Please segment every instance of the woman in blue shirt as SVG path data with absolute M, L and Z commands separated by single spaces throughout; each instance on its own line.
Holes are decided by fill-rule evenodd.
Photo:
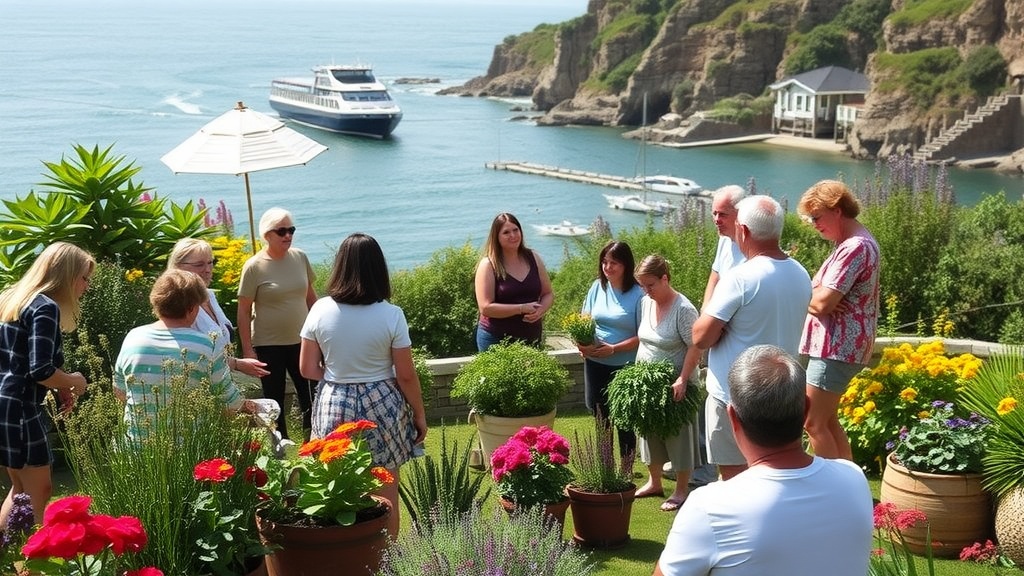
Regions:
M 585 401 L 589 410 L 607 417 L 607 388 L 617 370 L 634 361 L 639 341 L 637 335 L 640 319 L 640 304 L 643 294 L 633 275 L 635 263 L 633 254 L 628 244 L 611 240 L 602 249 L 599 256 L 598 277 L 591 286 L 582 307 L 582 312 L 591 315 L 596 325 L 594 345 L 577 347 L 584 358 Z M 630 430 L 618 429 L 619 446 L 620 454 L 631 462 L 636 449 L 636 435 Z

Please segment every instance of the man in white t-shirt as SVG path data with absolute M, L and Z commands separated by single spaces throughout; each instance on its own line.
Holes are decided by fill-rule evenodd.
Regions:
M 805 372 L 797 361 L 779 347 L 759 344 L 741 353 L 727 376 L 731 399 L 726 412 L 738 444 L 751 466 L 728 482 L 716 482 L 691 493 L 676 517 L 653 575 L 658 576 L 756 576 L 774 575 L 797 576 L 862 576 L 867 573 L 873 528 L 871 492 L 863 472 L 850 461 L 825 459 L 807 454 L 802 447 L 803 424 L 808 404 L 805 393 Z
M 703 303 L 701 315 L 693 327 L 694 345 L 709 350 L 708 358 L 706 416 L 706 442 L 709 461 L 718 465 L 722 479 L 727 480 L 746 468 L 746 460 L 739 450 L 729 426 L 725 408 L 729 401 L 727 374 L 735 359 L 747 348 L 760 344 L 775 344 L 794 356 L 798 353 L 798 346 L 811 293 L 810 277 L 805 269 L 782 250 L 779 243 L 784 221 L 784 210 L 778 202 L 768 196 L 756 195 L 741 200 L 737 206 L 737 219 L 734 239 L 747 260 L 722 273 L 709 301 Z

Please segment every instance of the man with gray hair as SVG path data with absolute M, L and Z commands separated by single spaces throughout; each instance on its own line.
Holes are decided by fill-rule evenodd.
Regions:
M 805 393 L 805 372 L 798 362 L 781 347 L 758 344 L 741 353 L 727 375 L 730 394 L 727 416 L 739 447 L 750 467 L 728 482 L 717 482 L 691 493 L 675 519 L 654 576 L 693 576 L 713 574 L 719 576 L 808 575 L 862 576 L 867 573 L 873 527 L 872 496 L 864 473 L 852 462 L 812 457 L 802 448 L 803 425 L 808 404 Z
M 805 269 L 782 250 L 779 244 L 785 214 L 778 202 L 768 196 L 756 195 L 741 200 L 737 206 L 737 217 L 734 239 L 747 260 L 723 273 L 708 302 L 703 303 L 701 315 L 693 327 L 694 344 L 700 349 L 709 349 L 708 361 L 706 415 L 706 441 L 709 460 L 718 466 L 723 480 L 727 480 L 746 468 L 746 460 L 739 450 L 728 422 L 726 407 L 729 401 L 727 382 L 728 371 L 737 357 L 749 347 L 760 344 L 775 344 L 796 356 L 811 291 L 810 277 Z

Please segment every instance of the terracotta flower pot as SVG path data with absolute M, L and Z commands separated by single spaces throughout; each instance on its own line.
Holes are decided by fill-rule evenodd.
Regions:
M 630 541 L 629 530 L 632 506 L 635 496 L 636 485 L 633 485 L 629 490 L 615 493 L 600 493 L 586 492 L 574 489 L 570 485 L 567 489 L 573 521 L 574 540 L 582 545 L 593 548 L 609 549 L 622 547 Z
M 544 505 L 544 514 L 558 524 L 556 528 L 560 536 L 563 532 L 566 512 L 570 504 L 569 497 L 561 501 Z M 510 515 L 514 514 L 518 509 L 516 503 L 510 501 L 499 497 L 499 501 L 504 510 Z
M 962 549 L 978 541 L 983 541 L 990 536 L 993 522 L 992 508 L 989 494 L 982 489 L 982 476 L 978 474 L 935 474 L 912 471 L 895 462 L 890 454 L 883 474 L 880 492 L 880 501 L 893 503 L 902 509 L 916 509 L 924 513 L 929 521 L 933 555 L 937 557 L 957 557 Z M 925 554 L 927 529 L 923 524 L 903 531 L 908 548 L 916 554 Z
M 335 576 L 340 573 L 356 575 L 375 575 L 380 567 L 382 555 L 388 544 L 386 527 L 389 516 L 394 512 L 388 499 L 375 497 L 383 510 L 378 516 L 357 522 L 350 526 L 336 526 L 324 527 L 287 525 L 271 521 L 257 514 L 257 526 L 262 540 L 265 544 L 278 547 L 265 557 L 268 576 Z

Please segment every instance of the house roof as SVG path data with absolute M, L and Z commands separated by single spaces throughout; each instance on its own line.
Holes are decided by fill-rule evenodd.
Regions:
M 785 78 L 769 86 L 770 90 L 777 91 L 791 84 L 798 84 L 810 92 L 817 94 L 858 93 L 867 94 L 869 87 L 869 81 L 865 75 L 839 66 L 827 66 Z

